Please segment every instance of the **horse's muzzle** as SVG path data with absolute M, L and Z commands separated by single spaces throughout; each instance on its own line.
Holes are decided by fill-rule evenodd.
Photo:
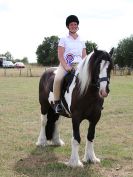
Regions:
M 104 90 L 100 90 L 99 93 L 100 97 L 102 97 L 103 98 L 108 96 L 108 93 Z

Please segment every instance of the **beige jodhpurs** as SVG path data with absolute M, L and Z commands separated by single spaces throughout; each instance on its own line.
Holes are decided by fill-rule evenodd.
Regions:
M 60 64 L 57 69 L 55 76 L 54 83 L 53 82 L 53 87 L 54 101 L 56 101 L 60 100 L 61 88 L 62 82 L 64 77 L 66 73 L 66 72 L 62 65 Z

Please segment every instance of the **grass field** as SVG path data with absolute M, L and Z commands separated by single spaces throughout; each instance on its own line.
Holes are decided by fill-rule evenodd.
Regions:
M 98 124 L 96 129 L 95 150 L 97 157 L 101 158 L 101 163 L 96 165 L 92 164 L 85 164 L 83 168 L 71 168 L 64 165 L 61 161 L 68 161 L 71 153 L 71 119 L 62 118 L 60 129 L 61 138 L 65 141 L 65 147 L 51 147 L 38 148 L 34 145 L 37 140 L 40 128 L 40 106 L 38 102 L 38 89 L 39 77 L 0 77 L 0 177 L 73 177 L 133 177 L 133 76 L 125 76 L 119 77 L 113 76 L 111 80 L 111 87 L 110 85 L 111 93 L 105 100 L 104 108 L 101 119 Z M 82 160 L 85 144 L 86 134 L 88 126 L 86 121 L 84 121 L 81 126 L 81 143 L 79 153 Z

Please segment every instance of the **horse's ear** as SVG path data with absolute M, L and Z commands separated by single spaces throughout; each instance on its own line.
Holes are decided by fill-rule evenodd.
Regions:
M 112 56 L 114 51 L 114 46 L 110 51 L 109 53 L 111 57 Z

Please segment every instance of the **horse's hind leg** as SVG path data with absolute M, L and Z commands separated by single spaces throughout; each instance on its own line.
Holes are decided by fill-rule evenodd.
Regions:
M 52 141 L 52 143 L 53 145 L 62 146 L 66 143 L 62 142 L 64 141 L 60 139 L 59 127 L 60 119 L 58 119 L 55 123 L 55 127 L 53 136 Z
M 60 121 L 59 116 L 58 114 L 55 114 L 54 110 L 51 108 L 50 107 L 47 115 L 48 122 L 47 120 L 46 131 L 46 135 L 47 139 L 52 141 L 52 145 L 63 146 L 64 144 L 64 142 L 60 139 L 59 126 Z
M 46 146 L 47 145 L 46 130 L 45 131 L 47 122 L 47 116 L 49 108 L 49 104 L 46 102 L 45 103 L 43 99 L 41 102 L 41 126 L 40 133 L 38 139 L 36 143 L 37 146 Z
M 92 123 L 90 123 L 88 131 L 87 139 L 86 142 L 85 153 L 83 161 L 86 162 L 99 163 L 100 161 L 100 159 L 96 157 L 94 150 L 93 140 L 94 138 L 95 132 L 95 128 L 96 124 Z
M 41 128 L 40 133 L 38 139 L 36 143 L 37 146 L 46 146 L 47 145 L 47 141 L 46 137 L 45 128 L 47 121 L 47 114 L 43 115 L 42 113 L 41 116 Z

